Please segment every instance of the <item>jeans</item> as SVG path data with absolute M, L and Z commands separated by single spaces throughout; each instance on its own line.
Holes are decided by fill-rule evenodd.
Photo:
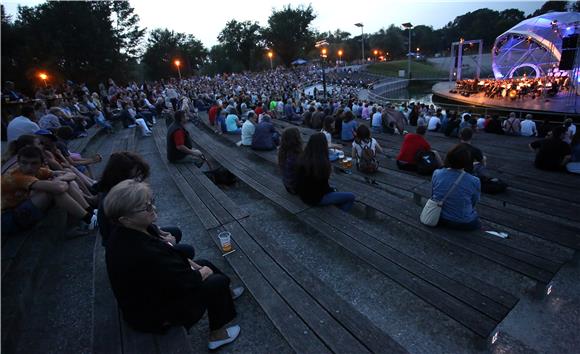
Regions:
M 331 205 L 337 205 L 342 211 L 348 212 L 352 207 L 354 203 L 355 199 L 355 194 L 348 192 L 330 192 L 325 194 L 321 200 L 318 205 L 322 206 Z

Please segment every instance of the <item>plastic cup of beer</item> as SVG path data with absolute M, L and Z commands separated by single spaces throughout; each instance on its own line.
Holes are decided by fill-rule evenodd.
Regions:
M 232 251 L 231 238 L 231 233 L 226 231 L 218 233 L 218 238 L 223 252 L 226 253 Z

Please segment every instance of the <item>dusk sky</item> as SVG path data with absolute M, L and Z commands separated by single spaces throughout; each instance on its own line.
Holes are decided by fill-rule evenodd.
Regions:
M 423 24 L 432 26 L 436 29 L 441 27 L 459 15 L 485 7 L 500 11 L 509 8 L 516 8 L 528 14 L 540 7 L 545 1 L 424 1 L 382 1 L 362 0 L 346 2 L 352 6 L 341 5 L 337 0 L 318 0 L 311 3 L 317 16 L 312 26 L 319 31 L 335 30 L 339 28 L 354 35 L 360 34 L 360 28 L 355 27 L 354 23 L 363 22 L 365 33 L 371 33 L 387 27 L 392 23 L 399 25 L 404 22 L 410 22 L 415 25 Z M 210 0 L 192 1 L 177 1 L 173 0 L 155 1 L 138 1 L 132 0 L 131 3 L 140 17 L 142 26 L 150 30 L 156 28 L 165 28 L 194 35 L 207 47 L 217 44 L 217 36 L 227 21 L 234 19 L 241 21 L 249 20 L 257 21 L 263 26 L 267 25 L 267 20 L 273 9 L 281 9 L 285 4 L 290 4 L 294 7 L 303 4 L 307 6 L 310 2 L 281 0 L 259 1 L 255 0 L 235 1 L 214 1 Z M 31 0 L 29 1 L 2 1 L 9 15 L 16 15 L 18 4 L 31 6 L 44 2 Z

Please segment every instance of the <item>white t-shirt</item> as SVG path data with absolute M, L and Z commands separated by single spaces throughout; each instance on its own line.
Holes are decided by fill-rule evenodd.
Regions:
M 531 120 L 527 119 L 523 121 L 522 121 L 520 125 L 521 129 L 520 132 L 522 136 L 526 136 L 528 137 L 537 135 L 537 131 L 535 122 Z
M 241 130 L 241 144 L 245 146 L 251 146 L 252 144 L 252 139 L 255 132 L 255 126 L 248 118 L 243 124 Z
M 382 114 L 381 112 L 377 112 L 373 114 L 372 119 L 372 126 L 375 127 L 381 127 L 382 125 Z
M 429 130 L 433 130 L 437 129 L 437 124 L 441 125 L 441 121 L 440 118 L 436 116 L 432 116 L 429 120 L 427 129 Z
M 485 126 L 485 119 L 484 117 L 480 117 L 479 119 L 478 117 L 477 124 L 477 128 L 483 130 Z

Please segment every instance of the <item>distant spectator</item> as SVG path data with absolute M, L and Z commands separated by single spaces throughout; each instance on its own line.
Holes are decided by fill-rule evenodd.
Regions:
M 357 129 L 356 138 L 352 145 L 352 156 L 358 170 L 367 174 L 372 174 L 378 171 L 379 163 L 376 155 L 383 152 L 383 151 L 379 143 L 375 139 L 371 137 L 371 133 L 369 129 L 366 125 L 362 124 Z M 373 179 L 366 177 L 367 182 L 376 183 Z
M 417 165 L 416 156 L 421 151 L 427 152 L 432 151 L 431 147 L 424 137 L 426 130 L 426 126 L 422 126 L 416 128 L 416 134 L 412 133 L 409 133 L 404 136 L 403 142 L 399 153 L 396 158 L 398 168 L 402 170 L 413 171 L 417 171 Z M 436 157 L 438 165 L 441 165 L 441 160 L 437 152 L 433 151 Z
M 282 134 L 280 145 L 278 152 L 278 165 L 282 173 L 283 181 L 285 187 L 288 192 L 292 194 L 297 194 L 296 185 L 296 164 L 299 157 L 303 150 L 302 148 L 303 144 L 299 128 L 291 127 L 284 130 Z
M 53 129 L 57 129 L 61 127 L 61 124 L 58 116 L 54 114 L 56 111 L 60 111 L 59 107 L 54 107 L 50 109 L 48 113 L 41 117 L 38 124 L 39 125 L 41 129 L 47 129 L 45 130 Z
M 229 134 L 241 134 L 241 123 L 237 115 L 235 114 L 233 109 L 230 109 L 225 121 L 227 132 Z
M 551 171 L 563 171 L 570 158 L 571 152 L 570 145 L 563 141 L 566 134 L 566 128 L 562 126 L 558 126 L 552 130 L 550 137 L 532 142 L 529 146 L 532 151 L 536 152 L 535 164 L 536 168 Z
M 252 146 L 252 139 L 256 129 L 256 123 L 257 119 L 256 114 L 252 111 L 248 112 L 246 121 L 243 124 L 241 130 L 241 145 L 246 146 Z
M 427 126 L 427 130 L 431 132 L 438 132 L 441 127 L 441 120 L 438 115 L 433 115 L 435 116 L 431 116 Z
M 257 125 L 255 129 L 255 133 L 253 134 L 251 147 L 255 150 L 262 150 L 267 151 L 276 149 L 279 143 L 279 134 L 274 127 L 271 121 L 271 117 L 268 115 L 263 115 L 261 122 Z
M 373 133 L 382 133 L 382 107 L 373 107 L 372 110 L 372 119 L 371 124 Z
M 483 131 L 485 128 L 486 121 L 486 117 L 484 115 L 480 115 L 480 116 L 477 120 L 477 130 L 479 131 Z
M 352 142 L 354 139 L 355 132 L 358 125 L 356 120 L 354 120 L 354 116 L 351 111 L 344 113 L 344 120 L 342 123 L 341 140 L 344 142 Z
M 459 180 L 458 184 L 448 196 L 442 207 L 441 214 L 438 225 L 463 230 L 475 230 L 480 229 L 481 225 L 475 207 L 480 198 L 480 192 L 481 188 L 479 178 L 464 172 L 465 168 L 470 166 L 472 163 L 469 149 L 463 144 L 458 144 L 447 153 L 445 161 L 445 168 L 439 169 L 433 173 L 432 182 L 432 199 L 441 201 L 456 181 Z
M 535 122 L 532 119 L 532 115 L 530 114 L 526 114 L 524 121 L 521 122 L 521 135 L 524 136 L 528 137 L 532 136 L 536 136 L 538 135 L 538 131 L 537 131 Z
M 505 135 L 518 136 L 520 135 L 521 131 L 521 124 L 520 119 L 516 118 L 516 114 L 512 111 L 509 115 L 509 118 L 504 121 L 502 127 L 505 133 Z
M 576 133 L 576 127 L 573 123 L 572 119 L 571 118 L 567 118 L 564 122 L 564 127 L 566 128 L 566 132 L 563 141 L 569 144 L 572 142 L 572 139 Z
M 503 129 L 502 128 L 501 123 L 499 120 L 499 116 L 497 115 L 493 115 L 487 124 L 485 128 L 485 132 L 494 134 L 503 135 L 504 133 Z
M 571 143 L 571 157 L 570 162 L 567 163 L 566 168 L 568 172 L 576 174 L 580 174 L 580 132 L 577 132 L 574 136 Z
M 7 127 L 7 136 L 8 142 L 14 141 L 20 136 L 26 134 L 32 134 L 40 129 L 39 125 L 33 121 L 34 117 L 34 108 L 29 105 L 24 105 L 21 110 L 21 115 L 14 118 L 10 121 Z
M 303 202 L 313 206 L 337 205 L 342 211 L 349 211 L 353 206 L 355 199 L 355 194 L 348 192 L 336 192 L 329 184 L 329 180 L 331 172 L 331 167 L 328 155 L 328 144 L 323 133 L 316 133 L 311 136 L 305 150 L 299 158 L 297 163 L 296 176 L 296 189 Z

